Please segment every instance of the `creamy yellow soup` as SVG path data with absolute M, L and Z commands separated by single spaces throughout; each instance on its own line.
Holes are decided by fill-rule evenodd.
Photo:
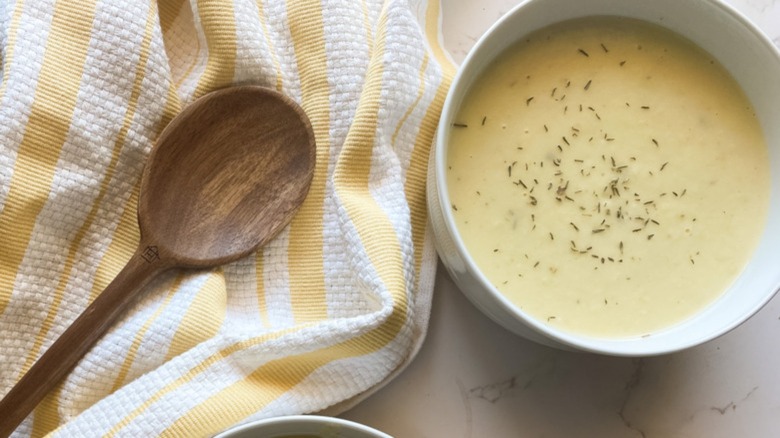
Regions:
M 708 54 L 673 32 L 634 20 L 602 17 L 571 21 L 538 31 L 510 49 L 485 71 L 469 92 L 452 127 L 448 156 L 448 190 L 458 231 L 481 271 L 512 303 L 543 322 L 572 333 L 615 338 L 647 335 L 684 320 L 719 297 L 740 273 L 757 244 L 767 216 L 769 193 L 768 153 L 759 124 L 749 101 L 731 76 Z

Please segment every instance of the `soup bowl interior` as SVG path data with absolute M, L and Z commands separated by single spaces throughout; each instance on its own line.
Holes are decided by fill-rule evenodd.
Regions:
M 722 2 L 702 0 L 655 0 L 651 2 L 642 0 L 530 0 L 519 5 L 500 20 L 480 39 L 464 61 L 453 83 L 445 103 L 429 168 L 428 185 L 429 211 L 437 249 L 444 265 L 460 289 L 478 308 L 507 329 L 532 340 L 556 347 L 625 356 L 644 356 L 673 352 L 700 344 L 730 331 L 756 312 L 771 299 L 780 283 L 780 179 L 780 54 L 770 40 L 737 11 Z M 479 270 L 459 235 L 449 204 L 446 170 L 450 129 L 467 92 L 483 71 L 498 55 L 526 35 L 549 25 L 570 19 L 602 15 L 634 18 L 664 27 L 690 40 L 709 53 L 727 69 L 740 85 L 756 111 L 769 149 L 771 183 L 768 216 L 760 242 L 741 274 L 719 298 L 689 319 L 660 331 L 640 337 L 613 339 L 595 338 L 557 330 L 522 311 L 499 292 Z

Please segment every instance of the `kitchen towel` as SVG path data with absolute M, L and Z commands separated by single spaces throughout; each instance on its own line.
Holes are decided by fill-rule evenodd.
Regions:
M 441 108 L 454 68 L 439 44 L 439 0 L 7 0 L 0 3 L 1 80 L 0 85 L 0 394 L 4 394 L 113 278 L 133 253 L 139 238 L 136 210 L 141 170 L 159 132 L 187 103 L 209 91 L 237 84 L 257 84 L 279 90 L 300 103 L 312 121 L 318 147 L 314 181 L 302 209 L 282 234 L 253 256 L 208 272 L 175 271 L 154 281 L 134 308 L 126 314 L 17 430 L 16 436 L 209 436 L 242 422 L 288 414 L 344 411 L 390 380 L 412 359 L 426 334 L 436 257 L 427 223 L 424 192 L 427 161 Z

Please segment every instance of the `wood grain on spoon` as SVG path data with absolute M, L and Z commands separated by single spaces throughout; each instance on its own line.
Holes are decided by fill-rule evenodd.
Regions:
M 243 86 L 213 92 L 194 102 L 173 120 L 161 134 L 143 172 L 138 210 L 141 239 L 136 251 L 123 269 L 91 305 L 87 308 L 0 401 L 0 437 L 9 436 L 43 398 L 66 376 L 97 341 L 136 300 L 144 286 L 158 274 L 172 268 L 209 268 L 233 261 L 251 253 L 274 237 L 288 224 L 306 196 L 313 176 L 316 150 L 312 128 L 302 109 L 290 99 L 272 90 L 251 86 Z

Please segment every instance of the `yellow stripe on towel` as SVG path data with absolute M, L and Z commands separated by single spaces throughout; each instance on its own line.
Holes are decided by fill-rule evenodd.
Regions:
M 207 41 L 208 57 L 206 68 L 199 80 L 194 97 L 199 97 L 208 92 L 231 85 L 235 73 L 236 51 L 236 42 L 235 13 L 232 2 L 216 0 L 197 0 L 197 7 L 201 25 Z
M 166 362 L 203 342 L 214 337 L 224 322 L 226 314 L 226 297 L 224 277 L 220 269 L 217 273 L 209 274 L 204 284 L 196 294 L 179 324 L 170 344 L 169 350 L 166 356 Z
M 49 36 L 28 123 L 19 149 L 4 207 L 0 213 L 0 234 L 4 240 L 4 247 L 0 256 L 0 315 L 4 312 L 14 288 L 15 279 L 21 265 L 38 217 L 48 198 L 60 152 L 60 146 L 64 143 L 69 132 L 90 39 L 90 33 L 95 11 L 95 1 L 75 2 L 60 0 L 55 5 Z
M 326 181 L 331 143 L 330 134 L 330 88 L 325 50 L 325 37 L 321 2 L 316 0 L 287 0 L 288 23 L 301 83 L 301 105 L 311 121 L 317 145 L 315 173 L 306 200 L 292 221 L 289 230 L 288 264 L 292 311 L 296 322 L 305 322 L 321 320 L 327 317 L 323 260 L 323 219 Z
M 182 273 L 179 273 L 174 280 L 162 302 L 158 304 L 157 308 L 146 320 L 140 329 L 134 335 L 132 344 L 126 354 L 121 366 L 118 374 L 110 391 L 112 393 L 124 385 L 131 368 L 137 357 L 138 351 L 144 338 L 152 324 L 161 316 L 163 312 L 170 304 L 176 292 L 181 285 L 184 277 Z
M 269 29 L 266 18 L 266 14 L 264 10 L 264 4 L 263 0 L 256 0 L 258 11 L 258 16 L 265 42 L 268 48 L 268 51 L 271 57 L 276 72 L 275 87 L 277 91 L 282 92 L 283 88 L 283 78 L 281 66 L 277 54 L 277 50 L 274 46 L 273 41 L 269 33 Z
M 430 0 L 425 15 L 425 28 L 426 38 L 437 62 L 443 73 L 442 78 L 433 100 L 430 104 L 424 116 L 416 137 L 414 151 L 405 182 L 405 192 L 410 208 L 415 261 L 416 280 L 419 281 L 427 223 L 426 185 L 428 160 L 431 148 L 433 144 L 442 107 L 451 82 L 456 72 L 456 68 L 447 55 L 440 42 L 439 24 L 440 16 L 440 2 L 436 0 Z M 421 76 L 425 74 L 423 65 Z

